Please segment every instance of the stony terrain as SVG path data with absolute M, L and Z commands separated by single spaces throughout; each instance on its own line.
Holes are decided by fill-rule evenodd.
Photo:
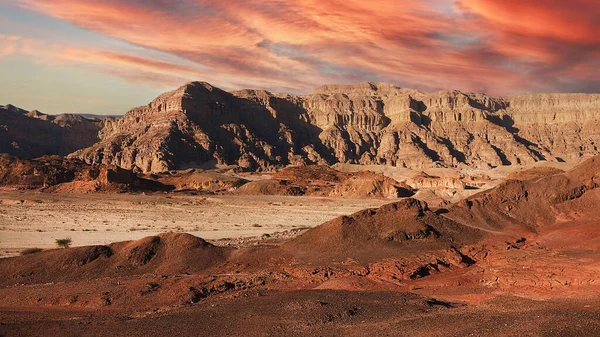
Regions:
M 148 105 L 131 110 L 121 119 L 107 121 L 100 133 L 100 142 L 71 155 L 90 163 L 106 163 L 147 173 L 155 173 L 191 167 L 213 167 L 217 165 L 234 165 L 243 170 L 265 170 L 288 165 L 350 163 L 367 165 L 380 164 L 417 169 L 434 167 L 489 168 L 507 165 L 525 165 L 540 161 L 575 162 L 597 154 L 600 95 L 570 94 L 537 94 L 498 98 L 480 94 L 445 91 L 426 93 L 381 83 L 364 83 L 356 85 L 325 85 L 308 95 L 298 96 L 278 94 L 257 90 L 226 92 L 205 82 L 191 82 L 173 91 L 161 95 Z
M 33 189 L 48 192 L 69 192 L 73 193 L 104 192 L 123 192 L 140 190 L 161 191 L 171 190 L 172 188 L 159 182 L 139 177 L 131 171 L 111 165 L 90 166 L 77 159 L 70 159 L 58 156 L 46 156 L 30 160 L 22 159 L 5 154 L 0 154 L 0 187 L 7 189 Z
M 380 166 L 374 168 L 377 172 L 339 166 L 343 171 L 321 165 L 292 166 L 269 173 L 241 173 L 231 169 L 200 169 L 174 170 L 157 174 L 142 174 L 110 164 L 87 164 L 76 158 L 65 158 L 57 156 L 47 156 L 29 160 L 21 159 L 5 154 L 0 154 L 0 187 L 6 190 L 33 190 L 51 193 L 68 193 L 155 192 L 198 193 L 208 195 L 266 195 L 323 196 L 361 198 L 399 198 L 417 195 L 419 199 L 429 201 L 436 207 L 460 198 L 492 187 L 504 180 L 506 173 L 499 173 L 493 178 L 486 174 L 464 174 L 456 170 L 449 169 L 444 172 L 437 170 L 430 170 L 430 174 L 424 171 L 401 170 L 398 173 L 394 167 Z M 560 170 L 551 166 L 533 166 L 538 170 L 551 169 Z M 518 171 L 511 171 L 518 175 Z
M 196 335 L 201 331 L 211 334 L 250 335 L 363 335 L 368 334 L 408 336 L 412 335 L 553 336 L 593 336 L 598 334 L 600 288 L 597 279 L 600 268 L 598 217 L 596 210 L 600 197 L 600 157 L 594 157 L 569 170 L 533 169 L 519 173 L 521 180 L 512 179 L 444 208 L 431 209 L 424 201 L 407 198 L 388 203 L 377 199 L 381 206 L 346 213 L 311 229 L 291 233 L 243 240 L 210 241 L 185 233 L 167 233 L 151 235 L 137 240 L 48 250 L 0 260 L 0 295 L 3 299 L 0 309 L 3 321 L 0 332 L 5 335 L 113 334 L 141 336 L 150 333 L 161 334 L 177 326 L 175 335 Z M 310 200 L 305 197 L 286 197 L 290 200 Z M 324 207 L 331 208 L 322 198 L 318 198 Z M 44 199 L 55 194 L 40 194 Z M 312 211 L 316 204 L 306 205 Z M 347 199 L 331 199 L 346 203 Z
M 102 127 L 103 122 L 97 119 L 89 119 L 79 115 L 65 114 L 56 116 L 44 114 L 36 110 L 28 111 L 10 105 L 0 106 L 0 153 L 5 153 L 28 159 L 49 155 L 59 155 L 63 156 L 80 149 L 90 146 L 99 141 L 98 133 Z
M 569 166 L 564 163 L 543 163 L 519 168 L 512 166 L 489 170 L 466 173 L 453 169 L 428 169 L 422 172 L 388 166 L 336 166 L 337 170 L 324 166 L 287 167 L 271 174 L 249 173 L 237 173 L 227 169 L 213 170 L 194 169 L 139 176 L 130 171 L 109 165 L 91 166 L 73 158 L 44 157 L 33 160 L 25 160 L 0 154 L 0 256 L 13 255 L 24 249 L 37 247 L 48 248 L 53 246 L 55 238 L 72 237 L 76 245 L 101 244 L 126 239 L 136 239 L 163 231 L 187 232 L 209 239 L 215 239 L 257 236 L 315 226 L 335 216 L 368 207 L 377 206 L 410 196 L 427 203 L 431 209 L 443 208 L 455 202 L 499 185 L 509 177 L 533 177 L 561 172 Z

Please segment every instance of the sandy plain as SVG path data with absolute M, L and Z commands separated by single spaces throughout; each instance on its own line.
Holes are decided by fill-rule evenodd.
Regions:
M 27 248 L 54 248 L 56 239 L 70 237 L 73 241 L 73 246 L 95 245 L 127 240 L 134 240 L 164 232 L 186 232 L 210 240 L 230 238 L 259 236 L 294 229 L 316 226 L 339 215 L 348 214 L 369 207 L 376 207 L 393 201 L 393 199 L 353 199 L 326 197 L 252 196 L 212 196 L 172 194 L 55 194 L 30 191 L 0 191 L 0 257 L 12 256 Z

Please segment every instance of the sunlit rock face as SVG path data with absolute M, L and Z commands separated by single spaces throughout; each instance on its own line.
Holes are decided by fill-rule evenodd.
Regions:
M 598 154 L 600 95 L 572 94 L 534 94 L 500 98 L 480 94 L 445 90 L 432 94 L 382 83 L 363 83 L 355 85 L 324 85 L 307 95 L 299 96 L 276 94 L 261 90 L 224 91 L 204 82 L 191 82 L 173 91 L 163 94 L 146 106 L 133 109 L 120 119 L 106 121 L 97 144 L 71 154 L 89 163 L 106 163 L 150 173 L 202 164 L 236 165 L 243 170 L 266 170 L 287 165 L 350 163 L 363 164 L 382 164 L 420 169 L 430 167 L 462 167 L 487 168 L 505 165 L 523 165 L 542 160 L 555 161 L 575 161 Z

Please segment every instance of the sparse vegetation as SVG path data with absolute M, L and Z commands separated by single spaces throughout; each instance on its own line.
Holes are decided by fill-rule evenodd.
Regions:
M 146 286 L 152 289 L 158 288 L 161 286 L 158 284 L 153 282 L 149 282 L 145 285 L 148 285 Z
M 43 251 L 43 249 L 39 248 L 29 248 L 29 249 L 22 250 L 20 254 L 23 255 L 27 255 L 37 253 Z
M 156 283 L 152 282 L 150 282 L 146 284 L 146 286 L 147 288 L 141 291 L 140 294 L 143 296 L 147 295 L 160 289 L 160 285 Z
M 57 239 L 56 241 L 56 245 L 59 247 L 65 248 L 69 248 L 72 243 L 72 239 L 70 238 L 65 238 L 61 239 Z

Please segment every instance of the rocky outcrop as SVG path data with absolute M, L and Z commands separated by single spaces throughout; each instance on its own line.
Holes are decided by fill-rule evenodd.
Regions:
M 234 191 L 244 184 L 249 183 L 246 179 L 228 174 L 211 171 L 207 171 L 199 169 L 189 169 L 184 171 L 172 171 L 157 175 L 151 175 L 149 178 L 168 186 L 172 186 L 178 191 L 192 191 L 212 193 L 224 193 Z
M 164 185 L 158 182 L 139 177 L 130 170 L 108 165 L 90 166 L 77 159 L 70 159 L 58 156 L 46 156 L 31 160 L 22 159 L 6 154 L 0 154 L 0 186 L 15 189 L 36 189 L 48 192 L 96 192 L 100 191 L 121 192 L 139 190 L 164 191 L 172 189 L 171 185 Z
M 438 188 L 461 189 L 465 189 L 467 185 L 463 179 L 463 178 L 454 176 L 446 177 L 433 176 L 426 174 L 424 172 L 412 178 L 406 183 L 413 188 L 418 189 L 427 189 Z
M 307 123 L 306 113 L 290 98 L 281 98 L 266 92 L 252 91 L 229 93 L 202 82 L 194 82 L 160 96 L 147 106 L 133 109 L 121 119 L 108 123 L 100 133 L 101 141 L 89 148 L 72 154 L 90 163 L 108 163 L 145 172 L 160 172 L 184 166 L 191 167 L 211 162 L 218 164 L 234 164 L 248 170 L 263 169 L 289 163 L 326 162 L 321 155 L 328 150 L 319 146 L 317 128 Z
M 410 186 L 386 176 L 367 171 L 350 173 L 337 171 L 327 166 L 310 165 L 299 167 L 288 167 L 281 170 L 272 175 L 272 179 L 257 180 L 246 183 L 237 190 L 236 194 L 249 195 L 294 195 L 325 196 L 365 198 L 373 197 L 378 198 L 394 198 L 409 197 L 414 194 Z
M 0 107 L 0 153 L 5 153 L 29 159 L 47 155 L 66 155 L 77 150 L 90 146 L 99 141 L 98 133 L 102 127 L 102 122 L 98 120 L 91 120 L 78 115 L 66 114 L 56 116 L 44 114 L 36 110 L 30 112 L 10 105 Z
M 326 85 L 305 96 L 280 95 L 261 90 L 243 90 L 229 93 L 203 82 L 191 82 L 173 91 L 163 94 L 146 106 L 133 109 L 120 119 L 107 121 L 100 134 L 101 142 L 72 154 L 89 163 L 108 163 L 146 173 L 211 164 L 216 165 L 235 165 L 244 170 L 265 170 L 288 165 L 347 163 L 389 165 L 419 169 L 431 167 L 463 167 L 486 168 L 508 165 L 522 165 L 542 161 L 576 161 L 599 153 L 596 145 L 600 138 L 597 132 L 600 95 L 568 94 L 537 94 L 500 98 L 491 97 L 484 94 L 449 91 L 426 93 L 382 83 L 364 83 L 356 85 Z
M 335 196 L 361 198 L 369 197 L 388 198 L 400 198 L 413 196 L 414 193 L 411 187 L 403 183 L 398 182 L 394 179 L 370 172 L 359 172 L 361 173 L 347 174 L 350 175 L 329 193 L 330 196 Z

